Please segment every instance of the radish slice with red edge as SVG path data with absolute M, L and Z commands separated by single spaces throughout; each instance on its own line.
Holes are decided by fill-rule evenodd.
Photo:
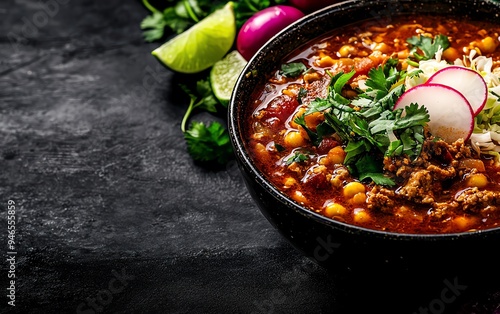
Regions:
M 448 143 L 452 143 L 461 138 L 465 140 L 469 139 L 474 127 L 474 113 L 467 99 L 459 92 L 453 88 L 442 84 L 422 84 L 411 88 L 401 95 L 394 107 L 394 110 L 406 107 L 414 103 L 427 108 L 430 120 L 428 123 L 429 130 L 434 136 L 439 137 Z
M 488 97 L 488 89 L 485 81 L 479 73 L 469 68 L 458 66 L 450 66 L 439 70 L 428 79 L 427 83 L 432 84 L 442 84 L 453 88 L 460 92 L 469 102 L 475 117 L 484 107 Z

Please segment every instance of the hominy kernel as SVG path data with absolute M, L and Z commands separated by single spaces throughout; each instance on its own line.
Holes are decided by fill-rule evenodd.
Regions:
M 330 67 L 334 65 L 335 63 L 334 59 L 333 59 L 329 56 L 324 56 L 318 60 L 318 65 L 321 67 Z
M 340 216 L 344 215 L 347 211 L 347 209 L 342 205 L 338 203 L 329 203 L 325 208 L 324 213 L 325 211 L 325 215 L 329 217 Z
M 289 123 L 289 125 L 293 128 L 297 128 L 300 126 L 294 121 L 299 117 L 300 117 L 305 113 L 306 109 L 305 107 L 299 107 L 299 108 L 295 113 Z
M 358 193 L 354 195 L 352 199 L 352 202 L 357 205 L 361 205 L 366 203 L 366 194 L 364 193 Z
M 376 44 L 374 48 L 372 49 L 375 51 L 379 51 L 383 53 L 389 53 L 391 51 L 391 47 L 386 44 L 382 42 L 377 44 Z
M 339 164 L 343 163 L 345 158 L 346 154 L 344 150 L 341 146 L 337 146 L 331 149 L 330 149 L 327 155 L 327 157 L 330 163 L 335 164 Z
M 319 80 L 321 78 L 319 74 L 320 73 L 314 72 L 312 73 L 306 73 L 303 78 L 306 83 L 311 83 L 311 82 Z
M 306 144 L 306 141 L 299 131 L 290 131 L 285 135 L 284 139 L 284 143 L 287 147 L 296 148 L 302 146 Z
M 319 112 L 314 112 L 316 113 L 309 114 L 304 117 L 305 122 L 307 127 L 310 128 L 316 128 L 317 125 L 324 121 L 324 117 L 323 113 Z
M 452 48 L 454 47 L 450 47 L 443 51 L 442 57 L 446 60 L 450 61 L 450 62 L 460 58 L 460 55 L 456 48 Z
M 498 45 L 498 41 L 496 41 L 491 37 L 489 36 L 481 40 L 480 48 L 483 53 L 491 53 L 495 51 Z
M 350 182 L 344 186 L 343 193 L 345 197 L 349 199 L 353 198 L 356 194 L 361 193 L 365 193 L 366 191 L 365 187 L 362 183 L 356 182 Z
M 371 218 L 369 213 L 365 210 L 361 208 L 357 208 L 353 211 L 354 221 L 357 223 L 364 223 L 370 220 Z
M 353 46 L 349 45 L 345 45 L 341 47 L 338 52 L 340 57 L 344 57 L 344 58 L 349 56 L 350 54 L 354 52 L 355 48 Z

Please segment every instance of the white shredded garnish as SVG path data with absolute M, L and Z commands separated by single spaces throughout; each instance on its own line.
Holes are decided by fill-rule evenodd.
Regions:
M 475 117 L 475 123 L 474 130 L 470 138 L 472 147 L 477 153 L 484 154 L 493 155 L 496 161 L 500 163 L 500 66 L 493 68 L 494 64 L 492 59 L 484 56 L 478 56 L 476 50 L 472 50 L 468 56 L 464 56 L 463 60 L 459 59 L 455 60 L 453 65 L 466 67 L 477 71 L 483 78 L 488 88 L 488 98 L 485 106 L 481 112 Z M 432 75 L 441 69 L 450 66 L 446 61 L 441 60 L 442 54 L 442 48 L 435 54 L 435 59 L 420 61 L 418 67 L 409 66 L 407 71 L 410 75 L 413 71 L 419 70 L 423 72 L 411 78 L 409 74 L 405 81 L 405 85 L 406 89 L 425 83 Z

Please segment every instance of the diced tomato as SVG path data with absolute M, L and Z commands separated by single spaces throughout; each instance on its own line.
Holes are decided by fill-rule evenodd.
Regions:
M 331 149 L 339 145 L 338 141 L 332 138 L 326 137 L 327 138 L 323 138 L 319 145 L 317 149 L 318 154 L 322 155 L 327 154 L 330 150 Z
M 325 174 L 323 173 L 314 173 L 309 176 L 304 183 L 304 186 L 308 189 L 313 189 L 318 190 L 325 189 L 331 186 L 327 180 Z
M 263 116 L 264 120 L 269 120 L 273 118 L 277 118 L 283 124 L 294 112 L 299 105 L 298 101 L 294 98 L 286 96 L 278 96 L 273 99 L 268 105 Z

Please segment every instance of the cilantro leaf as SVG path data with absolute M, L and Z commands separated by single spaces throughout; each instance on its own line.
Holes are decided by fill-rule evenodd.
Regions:
M 274 5 L 286 3 L 287 0 L 234 0 L 234 8 L 236 23 L 237 28 L 239 28 L 243 25 L 246 20 L 256 13 L 266 8 Z
M 185 133 L 185 128 L 189 117 L 194 109 L 201 109 L 206 110 L 210 112 L 217 112 L 217 107 L 215 106 L 219 103 L 217 99 L 214 95 L 209 80 L 199 80 L 196 84 L 196 92 L 192 92 L 186 85 L 181 84 L 180 87 L 187 93 L 190 98 L 190 103 L 182 120 L 181 125 L 181 130 Z
M 293 62 L 295 63 L 282 64 L 280 73 L 285 77 L 294 78 L 299 76 L 307 70 L 306 66 L 303 63 L 299 62 Z
M 151 15 L 146 17 L 141 21 L 140 26 L 143 31 L 143 34 L 145 41 L 150 42 L 161 39 L 164 34 L 164 29 L 166 25 L 166 22 L 162 13 L 157 11 L 152 13 Z
M 408 43 L 413 46 L 410 52 L 418 61 L 422 60 L 426 60 L 433 59 L 440 47 L 444 50 L 450 46 L 450 43 L 446 35 L 439 34 L 433 38 L 421 35 L 412 37 L 407 39 Z M 419 54 L 418 49 L 423 52 L 423 55 Z
M 156 8 L 150 4 L 148 0 L 142 0 L 143 5 L 151 12 L 151 15 L 145 18 L 141 24 L 145 41 L 150 42 L 159 40 L 169 33 L 180 34 L 228 2 L 223 0 L 168 0 L 162 2 L 163 8 Z M 287 0 L 233 0 L 236 23 L 238 29 L 253 15 L 261 10 L 274 5 L 285 3 Z
M 396 156 L 404 154 L 410 157 L 416 157 L 420 154 L 424 137 L 423 132 L 425 124 L 429 121 L 429 116 L 425 107 L 413 104 L 405 108 L 405 115 L 403 116 L 403 109 L 393 110 L 395 102 L 406 91 L 403 82 L 408 73 L 397 69 L 398 59 L 389 59 L 385 64 L 369 71 L 366 83 L 367 89 L 354 100 L 345 99 L 342 95 L 342 91 L 355 72 L 339 73 L 333 76 L 330 84 L 328 96 L 324 99 L 317 99 L 309 103 L 305 114 L 321 111 L 325 118 L 324 124 L 330 128 L 321 127 L 330 133 L 320 130 L 318 125 L 315 132 L 306 129 L 310 138 L 315 142 L 320 142 L 323 134 L 336 133 L 346 145 L 345 149 L 346 155 L 344 163 L 351 173 L 361 180 L 370 179 L 376 184 L 394 186 L 394 181 L 383 174 L 382 160 L 383 156 Z M 295 120 L 299 125 L 303 118 Z
M 394 186 L 395 182 L 390 178 L 382 174 L 381 166 L 377 159 L 373 156 L 365 155 L 359 159 L 355 164 L 356 171 L 359 173 L 359 180 L 371 179 L 374 183 L 379 185 Z
M 212 122 L 207 126 L 201 122 L 193 122 L 188 130 L 183 133 L 188 147 L 188 152 L 194 160 L 202 162 L 210 162 L 214 161 L 222 165 L 228 162 L 232 156 L 233 152 L 228 132 L 219 122 Z
M 301 114 L 303 115 L 297 116 L 294 120 L 294 122 L 304 128 L 309 137 L 309 138 L 313 144 L 314 145 L 316 146 L 320 144 L 321 139 L 316 132 L 312 131 L 307 125 L 305 121 L 305 114 Z
M 289 165 L 293 163 L 293 162 L 297 162 L 298 163 L 303 162 L 309 159 L 309 157 L 301 152 L 297 151 L 295 153 L 285 161 L 286 165 Z

